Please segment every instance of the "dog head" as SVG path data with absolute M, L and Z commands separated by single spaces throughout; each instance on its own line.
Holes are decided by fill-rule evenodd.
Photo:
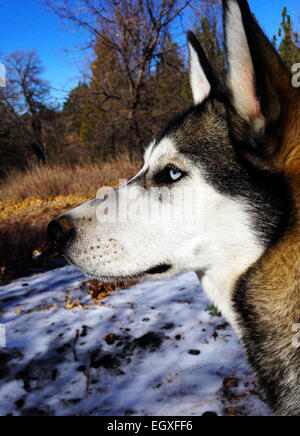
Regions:
M 190 81 L 195 105 L 170 123 L 149 147 L 145 154 L 144 168 L 130 181 L 110 192 L 63 215 L 49 225 L 49 234 L 61 245 L 62 251 L 68 260 L 89 275 L 108 281 L 132 278 L 162 278 L 188 271 L 197 271 L 204 277 L 209 277 L 221 286 L 228 282 L 232 283 L 258 259 L 267 248 L 278 236 L 283 226 L 286 194 L 282 177 L 274 172 L 268 162 L 268 157 L 278 147 L 276 126 L 281 110 L 277 94 L 269 83 L 265 88 L 266 78 L 260 71 L 263 60 L 263 54 L 253 56 L 255 41 L 251 33 L 256 25 L 245 1 L 228 0 L 224 2 L 225 31 L 228 69 L 226 80 L 219 79 L 206 57 L 201 45 L 191 32 L 188 36 L 190 59 Z

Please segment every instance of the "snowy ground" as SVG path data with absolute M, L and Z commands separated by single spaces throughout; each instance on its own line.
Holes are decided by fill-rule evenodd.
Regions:
M 116 291 L 102 302 L 104 306 L 95 306 L 87 290 L 81 289 L 80 285 L 86 279 L 70 266 L 16 281 L 6 286 L 0 286 L 0 323 L 6 326 L 7 348 L 0 348 L 0 415 L 199 415 L 209 411 L 221 415 L 266 415 L 269 411 L 256 395 L 252 376 L 242 354 L 241 348 L 234 333 L 222 318 L 210 313 L 208 308 L 211 304 L 202 291 L 196 276 L 190 272 L 170 281 L 140 283 L 129 289 Z M 66 310 L 66 298 L 75 302 L 79 296 L 82 306 Z

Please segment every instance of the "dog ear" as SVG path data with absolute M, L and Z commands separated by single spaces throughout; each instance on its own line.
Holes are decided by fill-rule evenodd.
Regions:
M 213 68 L 209 62 L 207 58 L 203 48 L 194 33 L 188 32 L 189 55 L 190 73 L 190 83 L 192 91 L 194 101 L 195 105 L 202 103 L 209 95 L 214 94 L 218 91 L 219 87 L 219 82 L 216 74 Z
M 224 16 L 224 26 L 226 50 L 228 68 L 227 83 L 232 95 L 232 102 L 235 109 L 242 119 L 249 123 L 255 133 L 263 133 L 265 126 L 265 119 L 261 107 L 261 103 L 257 93 L 257 85 L 256 66 L 251 51 L 248 36 L 251 31 L 250 27 L 251 21 L 254 21 L 247 3 L 245 0 L 223 0 Z
M 296 102 L 300 100 L 298 90 L 292 87 L 290 73 L 273 45 L 268 39 L 250 10 L 247 0 L 223 0 L 225 41 L 228 70 L 227 80 L 231 94 L 231 101 L 239 117 L 234 117 L 233 124 L 234 132 L 239 138 L 252 136 L 256 147 L 265 156 L 274 155 L 282 146 L 282 138 L 286 131 L 287 121 L 290 117 L 292 123 L 295 112 Z

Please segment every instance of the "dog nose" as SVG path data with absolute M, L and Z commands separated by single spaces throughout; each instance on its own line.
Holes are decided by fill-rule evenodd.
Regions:
M 66 217 L 61 217 L 50 222 L 47 229 L 48 234 L 51 240 L 60 248 L 64 247 L 66 244 L 70 239 L 74 233 L 74 227 L 70 218 Z

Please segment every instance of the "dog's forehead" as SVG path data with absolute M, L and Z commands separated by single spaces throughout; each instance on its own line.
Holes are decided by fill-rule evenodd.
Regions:
M 179 154 L 177 149 L 176 142 L 171 136 L 165 136 L 159 141 L 154 141 L 148 148 L 145 153 L 144 158 L 144 170 L 150 169 L 153 167 L 167 163 L 173 159 Z
M 172 131 L 172 136 L 180 151 L 185 153 L 191 151 L 196 154 L 200 153 L 201 154 L 206 153 L 208 148 L 212 151 L 215 147 L 217 145 L 228 141 L 228 124 L 226 115 L 223 104 L 217 101 L 207 101 L 206 104 L 197 108 L 188 115 L 177 128 Z

